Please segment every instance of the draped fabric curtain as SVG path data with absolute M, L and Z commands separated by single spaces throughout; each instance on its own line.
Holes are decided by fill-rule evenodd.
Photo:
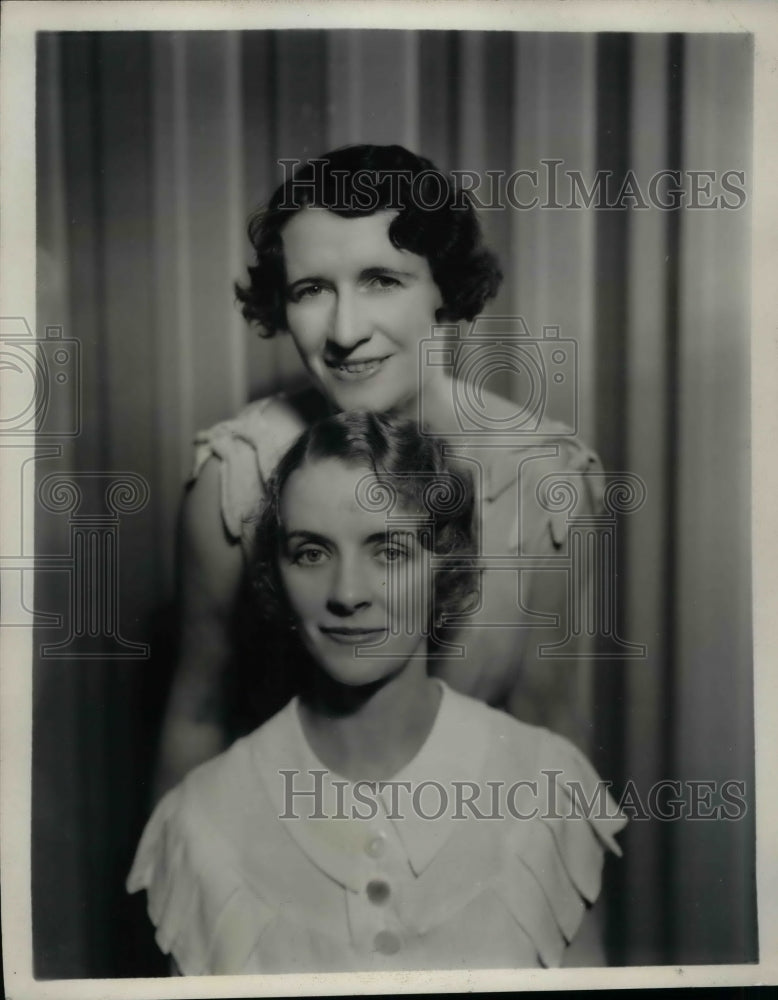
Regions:
M 644 659 L 595 659 L 579 687 L 596 711 L 595 758 L 618 792 L 631 781 L 644 793 L 660 779 L 746 782 L 748 809 L 740 821 L 634 821 L 624 837 L 625 857 L 607 872 L 613 885 L 608 942 L 618 964 L 746 961 L 755 958 L 752 687 L 750 635 L 748 209 L 667 210 L 627 200 L 625 208 L 541 207 L 555 199 L 544 160 L 581 174 L 588 189 L 597 171 L 611 171 L 616 188 L 630 169 L 643 187 L 660 170 L 741 172 L 750 177 L 752 48 L 749 36 L 312 30 L 279 32 L 99 33 L 40 34 L 37 53 L 38 332 L 56 326 L 80 345 L 81 432 L 36 464 L 39 483 L 52 472 L 78 473 L 85 493 L 98 489 L 95 473 L 142 477 L 149 500 L 119 520 L 117 549 L 119 639 L 112 651 L 35 662 L 33 892 L 36 975 L 47 977 L 165 974 L 154 954 L 140 900 L 125 899 L 122 884 L 145 813 L 160 711 L 171 672 L 175 522 L 195 430 L 232 414 L 247 401 L 304 378 L 289 337 L 263 341 L 247 330 L 234 304 L 233 283 L 247 263 L 246 217 L 284 177 L 280 160 L 304 159 L 348 142 L 399 142 L 476 181 L 486 239 L 502 259 L 505 282 L 488 314 L 522 316 L 535 337 L 549 324 L 577 342 L 578 427 L 610 471 L 635 473 L 645 485 L 646 501 L 618 523 L 616 610 L 619 636 L 647 647 Z M 538 170 L 538 186 L 517 186 L 518 197 L 540 196 L 535 209 L 489 205 L 489 185 L 519 169 Z M 50 506 L 37 509 L 37 551 L 67 547 L 68 526 Z M 37 574 L 36 611 L 72 608 L 61 573 Z M 500 392 L 515 396 L 519 389 L 507 371 L 498 377 Z M 43 623 L 40 642 L 61 641 L 61 631 Z

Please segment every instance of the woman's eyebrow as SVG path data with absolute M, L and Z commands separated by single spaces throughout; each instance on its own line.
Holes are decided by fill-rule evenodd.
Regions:
M 374 532 L 362 539 L 362 544 L 368 545 L 396 540 L 403 541 L 409 541 L 416 538 L 415 532 L 403 529 L 388 529 Z M 297 529 L 289 531 L 285 531 L 281 534 L 285 543 L 307 541 L 327 546 L 332 545 L 331 539 L 317 532 L 305 529 Z
M 413 281 L 418 277 L 415 273 L 381 265 L 373 265 L 360 270 L 358 277 L 362 282 L 375 277 L 388 276 L 409 281 Z M 287 292 L 293 291 L 297 286 L 307 284 L 317 284 L 328 285 L 330 280 L 323 276 L 312 274 L 300 277 L 291 282 L 287 282 L 285 288 Z
M 303 529 L 295 530 L 282 532 L 282 538 L 285 543 L 293 541 L 307 541 L 316 543 L 322 545 L 327 546 L 331 544 L 330 540 L 327 537 L 315 532 Z
M 379 265 L 365 268 L 360 272 L 360 278 L 363 280 L 387 275 L 400 278 L 413 279 L 417 277 L 414 273 L 401 270 L 392 267 Z
M 291 282 L 287 282 L 286 287 L 287 291 L 294 289 L 297 285 L 310 283 L 323 284 L 327 284 L 327 279 L 323 277 L 314 275 L 306 275 Z
M 399 541 L 403 541 L 408 542 L 413 540 L 417 537 L 414 532 L 404 529 L 387 529 L 387 530 L 375 532 L 371 534 L 364 539 L 364 544 L 372 544 L 384 542 Z

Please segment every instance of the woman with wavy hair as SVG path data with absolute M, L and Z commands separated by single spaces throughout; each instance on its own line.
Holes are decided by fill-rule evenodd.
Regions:
M 613 836 L 625 823 L 587 760 L 567 741 L 542 728 L 528 726 L 455 691 L 427 671 L 436 619 L 466 611 L 473 596 L 473 490 L 467 473 L 448 467 L 440 440 L 420 432 L 415 422 L 365 412 L 345 412 L 316 423 L 291 446 L 268 483 L 253 556 L 257 613 L 286 633 L 285 657 L 271 669 L 297 674 L 298 692 L 273 718 L 191 773 L 161 800 L 144 832 L 128 882 L 129 891 L 146 890 L 159 945 L 187 975 L 471 968 L 509 968 L 604 963 L 597 925 L 589 910 L 599 894 L 605 852 L 620 853 Z
M 437 657 L 431 668 L 456 688 L 527 720 L 546 723 L 581 742 L 587 735 L 573 672 L 580 660 L 554 661 L 539 650 L 563 634 L 542 629 L 568 621 L 566 575 L 543 571 L 566 542 L 564 518 L 543 508 L 540 484 L 548 475 L 573 476 L 598 468 L 597 457 L 564 427 L 541 414 L 530 438 L 498 433 L 516 419 L 516 406 L 479 385 L 475 404 L 490 418 L 485 429 L 462 427 L 462 392 L 467 389 L 445 358 L 447 342 L 440 329 L 475 319 L 497 291 L 502 277 L 496 258 L 483 244 L 479 223 L 468 195 L 429 161 L 399 146 L 359 146 L 338 150 L 301 166 L 250 221 L 249 234 L 256 255 L 246 284 L 236 287 L 245 317 L 266 337 L 291 335 L 313 385 L 300 393 L 283 393 L 251 403 L 236 416 L 196 436 L 194 473 L 185 495 L 182 514 L 181 622 L 178 662 L 163 732 L 159 786 L 162 791 L 189 769 L 274 712 L 293 692 L 280 685 L 276 671 L 255 672 L 249 684 L 240 681 L 241 645 L 257 648 L 250 628 L 257 623 L 246 597 L 249 526 L 281 454 L 308 425 L 330 412 L 360 409 L 404 415 L 416 420 L 423 432 L 450 444 L 450 457 L 475 473 L 479 547 L 483 560 L 479 606 L 452 628 L 452 643 L 463 655 Z M 521 573 L 489 564 L 489 557 L 530 556 Z M 584 488 L 577 512 L 591 511 L 598 501 Z M 261 642 L 270 660 L 277 642 L 266 626 Z

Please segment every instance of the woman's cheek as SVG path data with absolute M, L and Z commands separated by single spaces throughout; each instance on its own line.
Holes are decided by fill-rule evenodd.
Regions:
M 305 569 L 291 565 L 282 575 L 282 580 L 289 604 L 298 617 L 303 618 L 317 605 L 317 593 L 321 589 L 313 577 L 313 571 Z
M 287 321 L 288 327 L 299 349 L 304 353 L 314 347 L 318 341 L 320 328 L 322 327 L 323 321 L 321 307 L 317 310 L 315 306 L 310 304 L 304 305 L 287 306 Z

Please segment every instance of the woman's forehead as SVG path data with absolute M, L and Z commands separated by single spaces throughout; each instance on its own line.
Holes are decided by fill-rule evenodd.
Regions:
M 303 272 L 313 269 L 352 262 L 365 266 L 372 264 L 384 264 L 388 267 L 405 265 L 417 255 L 395 247 L 389 239 L 388 229 L 397 211 L 380 211 L 368 216 L 344 217 L 322 208 L 308 208 L 300 209 L 287 223 L 281 233 L 285 260 L 290 279 L 295 280 L 298 271 Z
M 336 527 L 340 531 L 353 529 L 354 534 L 379 530 L 392 530 L 393 525 L 402 521 L 407 531 L 408 523 L 421 515 L 419 510 L 397 495 L 394 487 L 387 478 L 362 465 L 350 463 L 338 458 L 325 458 L 306 462 L 291 474 L 282 492 L 280 508 L 282 521 L 286 531 L 302 530 L 323 531 L 324 526 Z

